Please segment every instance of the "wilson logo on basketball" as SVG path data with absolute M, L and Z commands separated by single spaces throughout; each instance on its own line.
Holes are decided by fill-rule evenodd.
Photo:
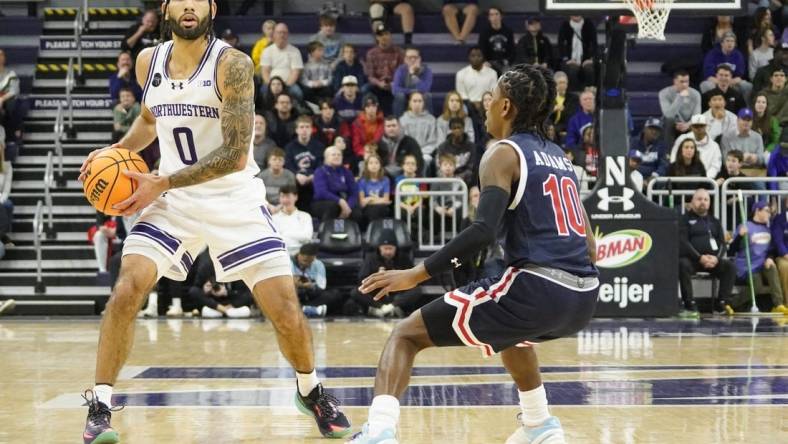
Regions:
M 614 232 L 598 237 L 596 241 L 597 245 L 597 259 L 596 266 L 603 268 L 618 268 L 630 265 L 638 261 L 647 255 L 652 246 L 652 240 L 649 234 L 643 231 L 634 229 L 627 229 Z
M 90 203 L 92 204 L 96 202 L 100 199 L 101 195 L 105 190 L 108 184 L 109 183 L 102 179 L 98 179 L 96 184 L 90 194 Z

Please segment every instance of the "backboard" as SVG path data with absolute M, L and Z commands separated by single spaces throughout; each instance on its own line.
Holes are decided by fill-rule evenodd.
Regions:
M 585 15 L 614 14 L 629 11 L 624 0 L 541 0 L 541 12 L 546 13 L 569 15 L 567 14 Z M 675 0 L 670 8 L 675 11 L 681 11 L 685 14 L 714 16 L 719 15 L 737 15 L 745 12 L 746 0 Z

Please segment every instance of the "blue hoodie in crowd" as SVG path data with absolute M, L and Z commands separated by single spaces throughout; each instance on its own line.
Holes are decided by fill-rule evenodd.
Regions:
M 782 153 L 782 149 L 778 146 L 771 154 L 767 167 L 767 177 L 784 177 L 788 176 L 788 155 Z M 770 190 L 779 190 L 779 182 L 769 182 L 767 185 Z
M 737 49 L 733 49 L 730 54 L 726 55 L 722 50 L 719 44 L 716 44 L 707 54 L 704 59 L 703 65 L 704 79 L 715 76 L 717 67 L 723 63 L 731 65 L 734 72 L 733 78 L 734 77 L 744 78 L 746 65 L 743 54 Z
M 647 145 L 644 140 L 643 131 L 637 137 L 632 139 L 630 149 L 639 151 L 642 156 L 642 160 L 638 170 L 645 180 L 655 173 L 659 176 L 665 176 L 669 164 L 667 156 L 667 148 L 661 136 L 651 143 Z

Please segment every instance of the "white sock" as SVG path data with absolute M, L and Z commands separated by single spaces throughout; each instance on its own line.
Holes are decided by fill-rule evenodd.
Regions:
M 527 391 L 518 391 L 519 395 L 521 411 L 522 411 L 522 421 L 525 426 L 532 427 L 540 425 L 550 417 L 545 389 L 541 384 L 538 388 Z
M 316 374 L 316 370 L 313 369 L 313 371 L 307 374 L 296 372 L 298 390 L 301 395 L 305 397 L 320 383 L 319 379 Z
M 389 395 L 379 395 L 374 397 L 369 411 L 368 422 L 369 432 L 371 436 L 378 436 L 383 430 L 391 428 L 396 429 L 400 414 L 400 404 L 396 397 Z
M 158 294 L 154 291 L 149 294 L 148 301 L 148 311 L 156 311 L 158 307 Z
M 96 398 L 100 402 L 104 404 L 109 408 L 112 408 L 111 399 L 113 391 L 113 387 L 109 385 L 103 384 L 95 385 L 93 390 Z
M 181 298 L 177 298 L 177 297 L 172 299 L 172 306 L 173 308 L 182 309 L 182 307 Z

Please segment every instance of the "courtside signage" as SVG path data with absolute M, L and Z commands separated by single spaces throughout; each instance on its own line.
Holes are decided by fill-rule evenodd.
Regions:
M 644 258 L 649 252 L 652 246 L 652 238 L 647 232 L 635 229 L 625 229 L 601 236 L 596 239 L 597 247 L 597 259 L 596 266 L 602 268 L 621 268 L 632 264 Z

